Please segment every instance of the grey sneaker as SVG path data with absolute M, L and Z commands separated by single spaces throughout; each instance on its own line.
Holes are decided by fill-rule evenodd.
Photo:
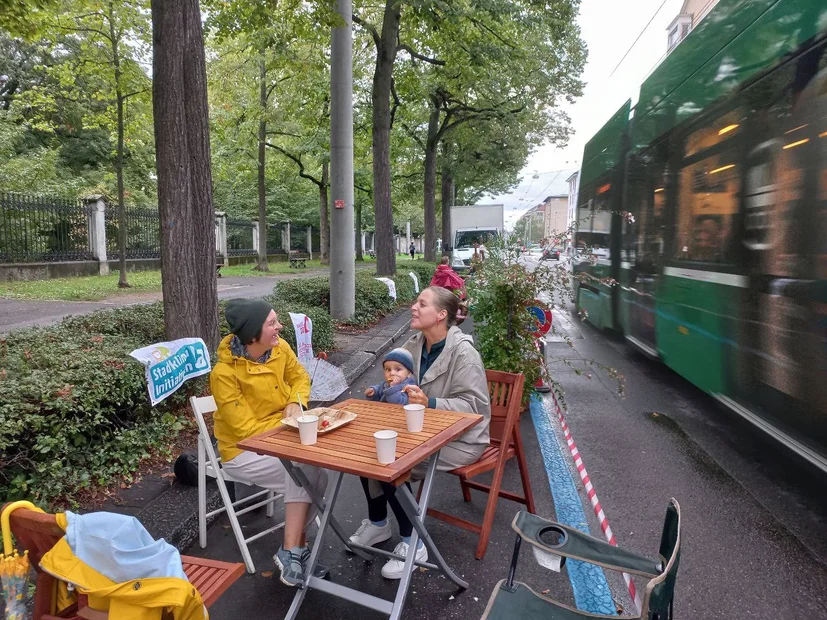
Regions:
M 319 562 L 317 562 L 313 572 L 313 576 L 320 579 L 326 579 L 329 575 L 330 571 L 328 567 Z M 308 545 L 301 550 L 301 563 L 303 572 L 309 561 L 311 553 Z
M 301 549 L 295 548 L 288 551 L 281 546 L 273 558 L 280 571 L 280 580 L 286 585 L 293 587 L 304 585 L 303 554 Z

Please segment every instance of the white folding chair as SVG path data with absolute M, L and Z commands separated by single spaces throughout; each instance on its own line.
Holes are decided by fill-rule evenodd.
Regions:
M 226 482 L 239 482 L 245 484 L 251 483 L 228 474 L 220 467 L 220 459 L 216 454 L 204 416 L 212 414 L 218 409 L 213 396 L 191 397 L 190 402 L 198 427 L 198 498 L 199 542 L 201 549 L 207 546 L 207 520 L 215 515 L 226 512 L 246 567 L 249 573 L 255 573 L 255 568 L 247 544 L 283 527 L 284 521 L 245 539 L 237 517 L 265 505 L 267 517 L 273 518 L 273 504 L 283 496 L 270 490 L 263 490 L 232 503 L 227 487 Z M 208 475 L 215 478 L 223 504 L 220 508 L 207 513 L 206 498 L 206 479 Z M 235 510 L 239 506 L 251 502 L 266 495 L 264 500 L 245 507 L 240 510 Z

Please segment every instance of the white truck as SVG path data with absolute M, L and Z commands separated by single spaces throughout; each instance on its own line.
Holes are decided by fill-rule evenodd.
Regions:
M 451 208 L 451 228 L 452 232 L 451 265 L 453 269 L 459 272 L 469 270 L 471 263 L 471 259 L 474 253 L 474 242 L 483 247 L 502 236 L 504 228 L 504 208 L 503 204 L 456 206 Z

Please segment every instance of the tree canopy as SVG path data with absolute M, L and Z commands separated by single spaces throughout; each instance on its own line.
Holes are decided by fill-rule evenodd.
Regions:
M 559 105 L 579 95 L 586 51 L 575 21 L 580 0 L 389 0 L 380 4 L 354 0 L 354 161 L 358 227 L 377 232 L 377 247 L 392 248 L 392 235 L 410 220 L 415 234 L 425 234 L 428 257 L 433 257 L 444 201 L 468 204 L 487 193 L 500 193 L 512 187 L 532 150 L 544 142 L 565 143 L 570 123 Z M 148 0 L 9 0 L 0 9 L 0 90 L 0 189 L 34 193 L 107 194 L 116 203 L 120 169 L 125 204 L 157 206 L 157 178 L 152 110 L 151 23 Z M 214 208 L 233 217 L 304 222 L 318 226 L 327 221 L 329 144 L 330 29 L 338 19 L 329 0 L 203 0 Z M 394 269 L 390 258 L 379 269 Z

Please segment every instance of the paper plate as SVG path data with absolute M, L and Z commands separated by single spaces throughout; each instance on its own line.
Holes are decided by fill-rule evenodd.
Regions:
M 315 415 L 319 417 L 319 422 L 318 433 L 323 434 L 340 427 L 356 419 L 357 414 L 349 411 L 325 407 L 321 407 L 304 411 L 306 415 Z M 298 430 L 298 424 L 294 418 L 282 419 L 282 424 Z

